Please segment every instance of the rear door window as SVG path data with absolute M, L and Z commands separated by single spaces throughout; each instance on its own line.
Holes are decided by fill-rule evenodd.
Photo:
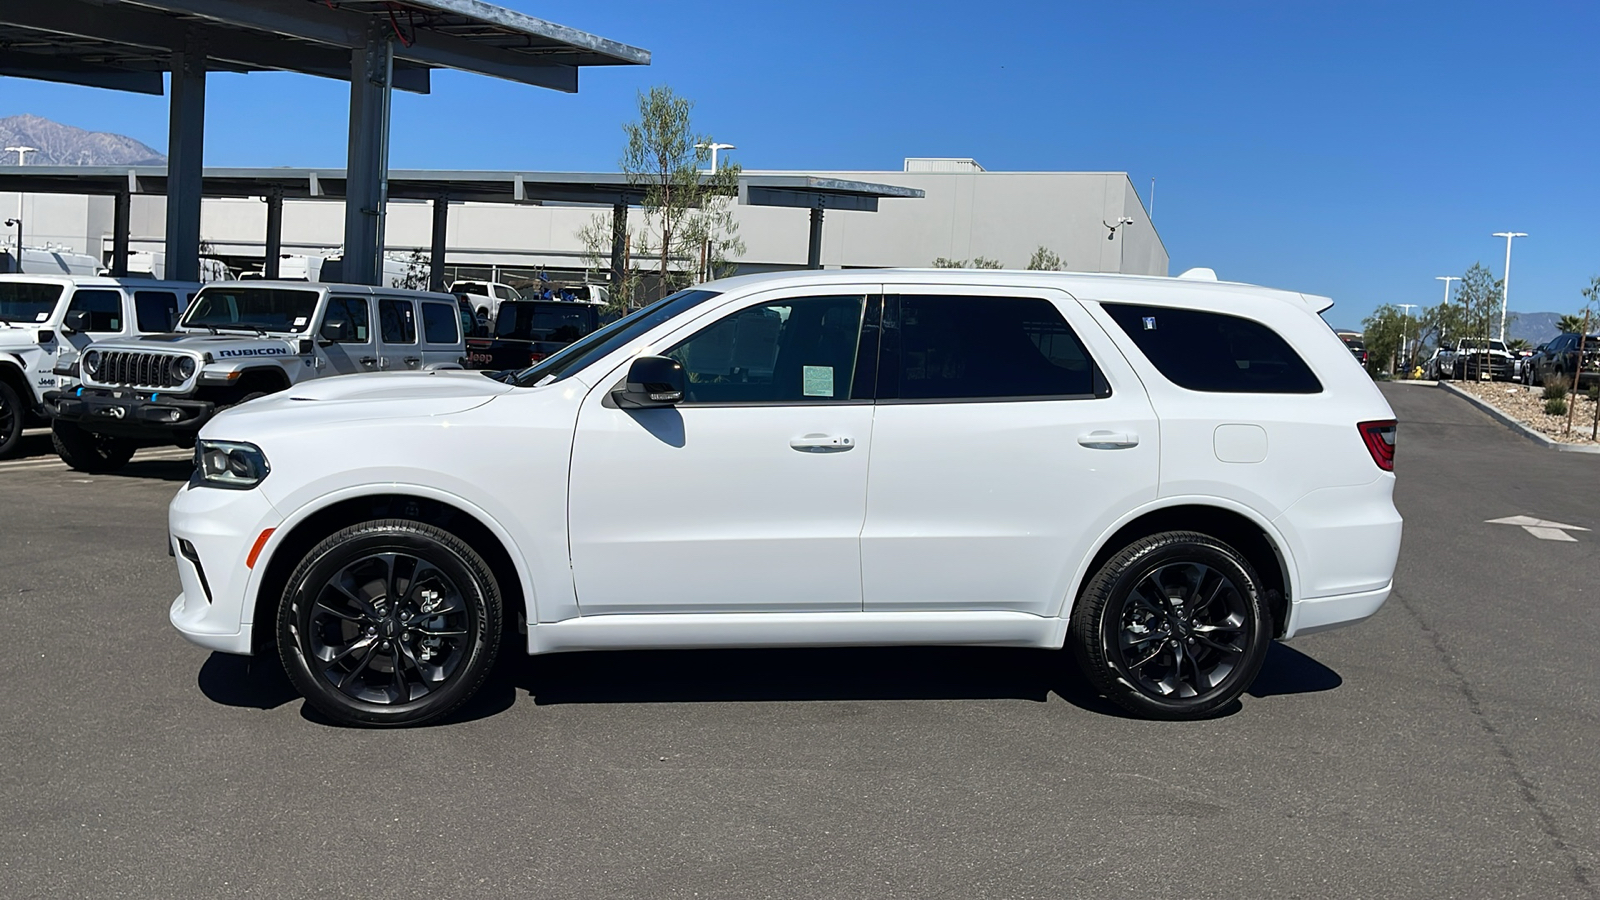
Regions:
M 379 299 L 380 334 L 383 342 L 389 344 L 416 344 L 416 327 L 414 306 L 410 300 L 391 298 Z
M 883 345 L 878 388 L 878 400 L 992 400 L 1089 398 L 1095 395 L 1095 367 L 1085 348 L 1052 301 L 1035 297 L 905 295 L 886 298 Z
M 1323 387 L 1305 362 L 1281 336 L 1263 323 L 1242 317 L 1199 310 L 1103 302 L 1102 307 L 1162 375 L 1179 387 L 1202 392 L 1318 394 Z
M 67 312 L 87 311 L 90 315 L 90 324 L 87 330 L 92 333 L 120 332 L 123 328 L 122 301 L 122 294 L 116 290 L 93 289 L 81 289 L 74 292 Z
M 179 314 L 179 305 L 176 295 L 170 291 L 135 291 L 135 309 L 138 331 L 146 333 L 164 333 L 173 331 Z

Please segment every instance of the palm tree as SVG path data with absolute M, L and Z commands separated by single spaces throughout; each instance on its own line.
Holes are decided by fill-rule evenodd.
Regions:
M 1582 331 L 1584 326 L 1584 317 L 1575 315 L 1562 315 L 1557 323 L 1558 331 L 1562 333 L 1578 333 Z

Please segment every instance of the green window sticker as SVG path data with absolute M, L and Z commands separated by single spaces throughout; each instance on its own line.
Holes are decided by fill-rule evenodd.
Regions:
M 802 366 L 802 387 L 804 396 L 829 397 L 834 397 L 834 368 L 829 366 Z

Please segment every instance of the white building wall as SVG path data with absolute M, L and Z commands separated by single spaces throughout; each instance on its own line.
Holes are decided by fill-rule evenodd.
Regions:
M 969 261 L 978 256 L 997 259 L 1009 268 L 1022 268 L 1040 244 L 1060 254 L 1070 270 L 1166 275 L 1168 255 L 1125 173 L 991 172 L 968 169 L 957 171 L 791 173 L 921 188 L 924 199 L 881 199 L 877 213 L 830 210 L 825 213 L 822 261 L 826 267 L 927 267 L 938 257 Z M 447 235 L 450 264 L 581 268 L 578 230 L 597 214 L 609 215 L 609 207 L 533 206 L 470 203 L 451 205 Z M 112 219 L 111 198 L 62 195 L 27 195 L 24 213 L 28 246 L 51 244 L 93 254 L 109 254 Z M 802 209 L 739 206 L 734 211 L 747 252 L 735 261 L 752 270 L 805 265 L 809 213 Z M 264 243 L 266 208 L 262 199 L 213 197 L 202 204 L 202 238 L 223 256 L 260 256 Z M 343 203 L 338 200 L 285 200 L 283 249 L 285 253 L 335 252 L 343 242 Z M 430 246 L 431 204 L 392 200 L 387 211 L 386 246 L 390 253 L 403 254 Z M 160 196 L 138 195 L 133 198 L 130 233 L 133 249 L 162 250 L 166 201 Z M 1125 215 L 1136 220 L 1107 241 L 1106 222 L 1114 223 Z M 16 208 L 17 195 L 0 193 L 0 212 L 9 217 Z

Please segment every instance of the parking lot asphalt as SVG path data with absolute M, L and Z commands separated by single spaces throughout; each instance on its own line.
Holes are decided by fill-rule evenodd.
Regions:
M 237 896 L 1013 898 L 1036 897 L 1597 897 L 1600 838 L 1600 616 L 1596 616 L 1600 457 L 1542 451 L 1442 390 L 1385 385 L 1400 422 L 1397 501 L 1407 524 L 1394 597 L 1370 622 L 1274 646 L 1261 677 L 1232 714 L 1197 724 L 1132 720 L 1093 694 L 1060 653 L 990 649 L 901 649 L 612 653 L 507 659 L 474 703 L 441 726 L 396 732 L 332 728 L 304 708 L 272 661 L 213 655 L 182 640 L 165 620 L 179 581 L 164 548 L 165 505 L 190 469 L 179 453 L 144 453 L 115 477 L 68 472 L 34 436 L 23 460 L 0 463 L 0 684 L 0 894 L 16 897 Z M 1484 521 L 1515 514 L 1593 529 L 1563 543 Z

